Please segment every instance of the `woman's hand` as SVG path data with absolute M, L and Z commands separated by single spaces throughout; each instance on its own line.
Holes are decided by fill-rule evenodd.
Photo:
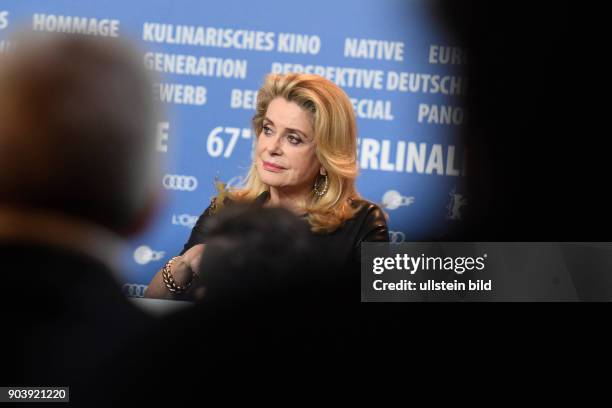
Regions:
M 203 252 L 205 248 L 205 244 L 198 244 L 191 248 L 173 263 L 172 268 L 172 274 L 177 284 L 183 286 L 193 278 L 193 272 L 199 273 L 199 269 Z M 202 290 L 195 290 L 197 283 L 193 281 L 191 286 L 185 293 L 177 294 L 170 292 L 163 281 L 162 271 L 160 269 L 149 284 L 147 289 L 144 294 L 144 297 L 153 298 L 180 299 L 194 297 L 197 299 L 203 296 Z

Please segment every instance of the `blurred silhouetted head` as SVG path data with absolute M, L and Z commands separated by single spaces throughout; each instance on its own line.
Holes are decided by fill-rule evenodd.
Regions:
M 314 247 L 307 222 L 300 219 L 288 210 L 277 208 L 265 208 L 244 204 L 235 204 L 225 209 L 215 216 L 208 219 L 206 226 L 208 240 L 202 259 L 200 274 L 200 283 L 206 287 L 205 301 L 216 301 L 220 300 L 234 302 L 257 300 L 266 301 L 272 298 L 285 298 L 289 300 L 301 300 L 318 296 L 315 290 L 321 270 L 317 261 L 318 254 Z
M 121 232 L 127 231 L 150 203 L 157 172 L 154 152 L 153 127 L 155 116 L 151 85 L 138 54 L 128 45 L 115 39 L 69 34 L 48 34 L 30 33 L 14 39 L 15 46 L 11 52 L 0 57 L 0 204 L 38 210 L 48 210 L 89 220 Z

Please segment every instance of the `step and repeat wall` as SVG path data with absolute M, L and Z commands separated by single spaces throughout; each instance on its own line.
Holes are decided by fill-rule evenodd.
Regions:
M 428 1 L 386 0 L 312 0 L 307 2 L 227 0 L 221 2 L 152 0 L 142 1 L 21 1 L 3 0 L 0 4 L 0 53 L 10 49 L 9 33 L 16 28 L 55 32 L 73 32 L 130 39 L 141 46 L 143 64 L 157 75 L 154 91 L 165 110 L 155 132 L 158 153 L 166 167 L 158 183 L 166 198 L 155 221 L 146 232 L 132 240 L 123 260 L 124 270 L 122 277 L 126 294 L 140 297 L 147 283 L 168 258 L 179 253 L 197 219 L 215 193 L 215 177 L 234 187 L 242 182 L 249 167 L 255 135 L 250 127 L 258 89 L 268 73 L 306 72 L 322 75 L 339 85 L 351 98 L 358 122 L 358 191 L 367 199 L 381 205 L 388 214 L 391 241 L 436 240 L 460 223 L 469 199 L 465 190 L 467 150 L 461 140 L 467 114 L 464 105 L 468 84 L 463 72 L 468 59 L 465 50 L 432 12 Z

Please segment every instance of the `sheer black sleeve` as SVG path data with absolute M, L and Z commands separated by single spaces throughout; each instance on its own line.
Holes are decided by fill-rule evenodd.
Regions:
M 192 230 L 188 240 L 185 244 L 183 249 L 179 255 L 182 255 L 189 249 L 195 245 L 205 243 L 207 234 L 205 224 L 208 218 L 214 214 L 216 207 L 216 197 L 212 199 L 210 204 L 199 217 L 195 225 Z

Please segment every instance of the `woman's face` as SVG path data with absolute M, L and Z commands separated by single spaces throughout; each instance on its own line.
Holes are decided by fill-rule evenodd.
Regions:
M 320 164 L 315 153 L 314 133 L 311 122 L 312 114 L 293 102 L 278 97 L 271 101 L 264 118 L 262 132 L 258 136 L 256 150 L 256 169 L 263 183 L 275 188 L 293 191 L 310 190 L 320 169 Z

